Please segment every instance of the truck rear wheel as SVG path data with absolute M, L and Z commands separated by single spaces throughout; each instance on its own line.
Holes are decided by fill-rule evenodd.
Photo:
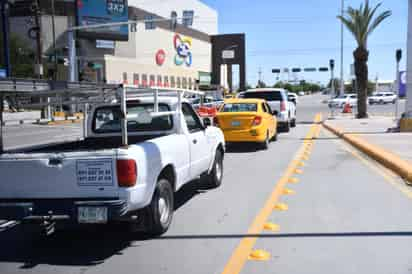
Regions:
M 167 231 L 171 223 L 174 211 L 174 194 L 173 189 L 171 183 L 167 179 L 161 178 L 158 182 L 153 196 L 152 201 L 148 208 L 149 218 L 150 224 L 149 233 L 156 235 L 161 235 Z
M 215 158 L 212 169 L 206 176 L 205 179 L 205 183 L 206 183 L 208 187 L 215 188 L 219 187 L 221 185 L 223 177 L 223 153 L 219 150 L 217 150 L 216 153 Z

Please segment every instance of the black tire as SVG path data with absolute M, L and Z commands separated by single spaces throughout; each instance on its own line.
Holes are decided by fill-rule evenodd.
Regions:
M 290 132 L 290 121 L 288 121 L 284 124 L 283 128 L 283 132 Z
M 166 178 L 160 178 L 156 186 L 152 200 L 148 207 L 148 211 L 149 225 L 148 232 L 153 235 L 158 236 L 166 232 L 168 229 L 172 221 L 174 210 L 174 192 L 171 183 Z
M 206 185 L 211 188 L 217 188 L 222 184 L 223 174 L 223 154 L 221 150 L 217 150 L 216 153 L 213 165 L 212 170 L 206 175 L 205 180 Z
M 296 126 L 296 119 L 293 119 L 291 122 L 290 126 L 293 128 L 297 127 Z
M 261 147 L 263 150 L 267 150 L 269 147 L 270 143 L 269 132 L 267 132 L 266 137 L 263 143 L 261 143 Z
M 278 140 L 278 131 L 276 130 L 275 134 L 272 138 L 271 141 L 275 141 L 274 142 Z

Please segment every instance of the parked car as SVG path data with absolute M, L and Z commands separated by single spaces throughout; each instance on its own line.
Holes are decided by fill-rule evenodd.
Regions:
M 254 89 L 248 90 L 242 94 L 242 98 L 246 98 L 248 99 L 253 98 L 258 99 L 262 99 L 266 100 L 271 109 L 277 111 L 278 128 L 286 132 L 289 132 L 290 128 L 296 126 L 296 107 L 294 103 L 288 100 L 287 92 L 285 89 L 277 88 L 262 88 L 258 89 Z
M 304 96 L 305 94 L 305 92 L 303 91 L 301 91 L 299 92 L 298 93 L 299 96 Z
M 154 97 L 144 97 L 127 102 L 127 117 L 132 116 L 127 123 L 129 145 L 123 146 L 121 124 L 123 117 L 120 104 L 102 104 L 94 107 L 87 123 L 87 138 L 81 141 L 47 146 L 40 148 L 24 150 L 0 155 L 0 219 L 15 220 L 25 223 L 34 222 L 43 226 L 47 219 L 49 227 L 55 222 L 63 221 L 78 225 L 89 224 L 125 223 L 140 226 L 152 234 L 163 234 L 171 223 L 174 210 L 174 193 L 187 183 L 202 175 L 209 186 L 217 187 L 222 183 L 225 143 L 222 131 L 218 128 L 204 125 L 186 98 L 181 104 L 176 96 L 158 96 L 158 112 L 154 113 Z
M 298 102 L 298 96 L 297 94 L 292 92 L 288 92 L 287 95 L 288 93 L 288 100 L 295 103 L 296 106 Z
M 368 99 L 369 104 L 385 104 L 390 103 L 395 104 L 396 102 L 397 96 L 395 93 L 389 92 L 380 92 L 382 93 L 377 93 L 372 96 L 371 95 Z
M 225 101 L 225 102 L 215 117 L 214 122 L 217 126 L 221 128 L 224 134 L 226 142 L 253 142 L 261 144 L 263 149 L 268 149 L 270 140 L 277 140 L 277 120 L 275 116 L 278 111 L 272 111 L 270 107 L 265 100 L 259 99 L 230 99 Z
M 357 105 L 357 95 L 355 94 L 345 94 L 336 97 L 328 102 L 329 106 L 329 107 L 338 108 L 343 108 L 348 102 L 352 108 L 353 107 Z

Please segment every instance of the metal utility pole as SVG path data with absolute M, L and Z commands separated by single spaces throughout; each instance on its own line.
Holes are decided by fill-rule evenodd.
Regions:
M 40 0 L 36 0 L 33 5 L 33 12 L 34 12 L 36 28 L 35 27 L 36 33 L 36 40 L 37 46 L 36 59 L 36 67 L 35 71 L 39 79 L 43 77 L 42 50 L 42 46 L 41 27 L 41 17 Z
M 400 68 L 400 62 L 402 58 L 402 50 L 400 49 L 399 48 L 396 52 L 396 82 L 397 88 L 396 86 L 397 94 L 395 108 L 395 120 L 398 119 L 399 115 L 399 97 L 400 71 L 399 66 Z
M 6 77 L 10 77 L 11 75 L 10 53 L 9 50 L 10 50 L 9 45 L 9 23 L 8 16 L 9 8 L 9 4 L 7 0 L 1 0 L 1 12 L 2 26 L 3 40 L 4 60 L 4 64 L 6 72 Z
M 334 72 L 335 63 L 334 59 L 331 59 L 329 62 L 330 69 L 331 73 L 331 99 L 333 99 L 335 94 L 335 89 Z M 331 118 L 334 118 L 334 110 L 332 105 L 331 108 Z
M 262 72 L 261 67 L 259 67 L 258 76 L 259 74 L 258 87 L 261 87 L 261 82 L 262 84 L 261 80 L 262 81 L 261 75 L 262 77 Z
M 344 47 L 344 29 L 343 22 L 341 22 L 341 40 L 340 65 L 340 78 L 341 82 L 340 85 L 340 90 L 339 95 L 345 94 L 344 93 L 344 59 L 343 55 Z M 341 15 L 343 18 L 344 12 L 344 0 L 341 0 Z
M 51 6 L 52 12 L 51 16 L 52 22 L 52 33 L 53 45 L 53 49 L 54 67 L 53 80 L 57 80 L 57 72 L 58 64 L 56 48 L 56 41 L 55 22 L 55 0 L 51 0 Z

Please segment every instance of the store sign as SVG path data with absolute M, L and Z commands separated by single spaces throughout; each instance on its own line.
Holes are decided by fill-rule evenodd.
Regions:
M 222 58 L 225 59 L 234 59 L 235 57 L 235 51 L 233 50 L 224 50 L 222 53 Z
M 102 40 L 96 40 L 96 48 L 113 49 L 115 48 L 115 43 L 114 41 Z
M 162 66 L 164 63 L 166 58 L 166 54 L 164 50 L 163 49 L 159 49 L 161 50 L 158 50 L 155 57 L 156 61 L 156 63 L 158 66 Z
M 192 54 L 191 50 L 192 44 L 192 39 L 189 37 L 183 37 L 178 34 L 177 33 L 174 37 L 174 47 L 176 51 L 176 54 L 174 60 L 175 64 L 178 66 L 187 65 L 185 66 L 189 67 L 192 65 Z
M 202 86 L 207 86 L 211 84 L 212 76 L 211 78 L 211 73 L 205 72 L 199 72 L 199 85 Z
M 77 0 L 77 26 L 83 26 L 101 24 L 109 23 L 124 22 L 128 22 L 128 7 L 127 0 Z M 110 40 L 128 41 L 128 25 L 123 25 L 119 26 L 116 26 L 104 28 L 98 28 L 81 30 L 77 32 L 78 37 Z
M 0 78 L 6 78 L 6 69 L 0 69 Z

